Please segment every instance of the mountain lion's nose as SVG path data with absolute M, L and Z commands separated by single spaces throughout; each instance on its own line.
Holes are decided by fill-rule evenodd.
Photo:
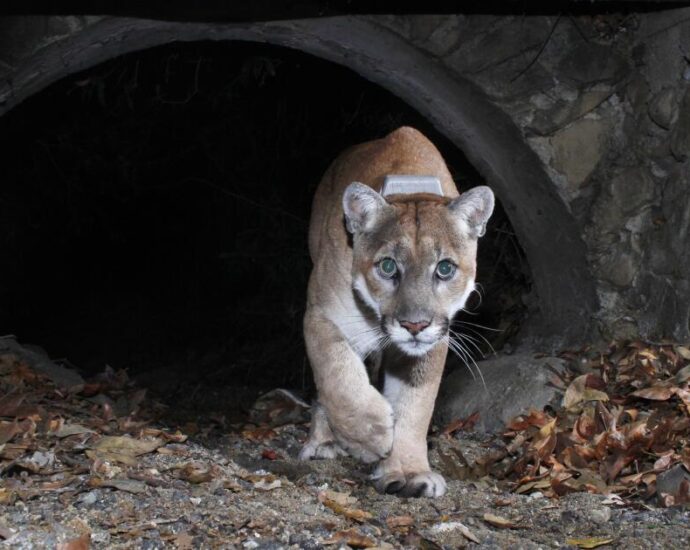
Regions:
M 419 321 L 415 322 L 409 321 L 399 321 L 400 325 L 410 332 L 412 335 L 416 335 L 430 325 L 430 322 L 426 321 Z

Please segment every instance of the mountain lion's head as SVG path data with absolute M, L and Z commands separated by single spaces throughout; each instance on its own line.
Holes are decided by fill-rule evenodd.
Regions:
M 393 195 L 385 198 L 370 187 L 354 182 L 344 191 L 343 204 L 347 229 L 353 236 L 353 254 L 352 279 L 355 292 L 378 317 L 383 331 L 402 352 L 414 356 L 423 355 L 447 335 L 451 319 L 463 307 L 474 288 L 476 265 L 477 239 L 484 234 L 486 224 L 494 209 L 494 195 L 487 186 L 476 187 L 453 199 L 430 194 Z

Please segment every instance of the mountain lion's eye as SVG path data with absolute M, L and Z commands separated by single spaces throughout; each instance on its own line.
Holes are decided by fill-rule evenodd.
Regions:
M 378 269 L 380 274 L 385 278 L 390 278 L 394 277 L 398 270 L 397 263 L 391 258 L 383 258 L 378 264 Z
M 436 270 L 436 274 L 439 278 L 443 280 L 447 280 L 451 278 L 455 273 L 456 267 L 451 261 L 447 260 L 443 260 L 438 263 Z

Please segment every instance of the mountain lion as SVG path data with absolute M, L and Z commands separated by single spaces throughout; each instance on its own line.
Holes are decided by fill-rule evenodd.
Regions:
M 462 309 L 475 286 L 477 240 L 483 233 L 494 206 L 493 192 L 482 185 L 459 195 L 443 159 L 432 143 L 417 130 L 403 126 L 381 139 L 352 147 L 339 156 L 326 171 L 314 198 L 308 245 L 314 266 L 310 277 L 304 327 L 306 345 L 318 392 L 309 438 L 300 454 L 300 459 L 329 458 L 348 453 L 365 462 L 379 462 L 372 476 L 378 491 L 409 496 L 439 497 L 446 492 L 444 477 L 430 470 L 427 454 L 426 437 L 447 353 L 449 325 L 455 313 Z M 380 194 L 385 178 L 390 175 L 432 176 L 440 180 L 442 194 L 416 193 Z M 381 393 L 375 386 L 380 378 L 383 385 Z M 369 373 L 364 360 L 370 363 Z

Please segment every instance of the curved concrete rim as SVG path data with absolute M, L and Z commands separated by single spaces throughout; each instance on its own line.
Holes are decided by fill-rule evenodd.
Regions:
M 571 215 L 537 157 L 508 115 L 496 106 L 472 83 L 452 73 L 433 58 L 417 49 L 396 34 L 367 19 L 356 17 L 329 18 L 249 24 L 189 23 L 123 18 L 104 18 L 38 51 L 13 73 L 0 89 L 0 115 L 60 78 L 83 70 L 120 55 L 176 41 L 229 40 L 264 42 L 300 50 L 346 66 L 399 96 L 426 117 L 462 150 L 494 190 L 504 206 L 528 258 L 542 316 L 536 330 L 540 335 L 556 337 L 563 342 L 581 342 L 589 333 L 597 303 L 594 282 L 588 270 L 584 244 Z

